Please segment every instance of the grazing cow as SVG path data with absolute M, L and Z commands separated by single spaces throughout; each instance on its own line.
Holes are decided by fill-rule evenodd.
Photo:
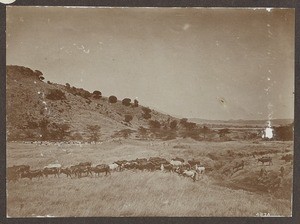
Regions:
M 271 157 L 260 157 L 262 158 L 258 158 L 258 162 L 261 162 L 263 166 L 265 162 L 268 162 L 270 167 L 271 163 L 273 166 L 272 159 Z
M 181 161 L 171 160 L 170 163 L 171 165 L 179 167 L 182 166 L 183 163 Z
M 283 156 L 282 155 L 281 160 L 285 160 L 285 162 L 289 162 L 293 160 L 293 155 L 291 154 L 287 154 Z
M 160 167 L 162 163 L 163 164 L 168 164 L 169 163 L 166 159 L 158 157 L 150 157 L 149 161 Z
M 85 173 L 87 177 L 90 174 L 92 177 L 91 166 L 89 166 L 77 165 L 74 170 L 75 176 L 78 176 L 76 177 L 81 178 L 83 173 Z
M 28 178 L 31 180 L 33 179 L 31 178 L 38 177 L 38 179 L 41 177 L 43 177 L 43 171 L 41 170 L 28 170 L 30 171 L 26 171 L 22 173 L 21 174 L 21 178 Z
M 156 165 L 155 164 L 151 162 L 148 162 L 144 164 L 143 167 L 145 169 L 149 171 L 153 171 L 156 170 Z
M 235 172 L 239 170 L 244 168 L 244 160 L 240 161 L 242 162 L 236 162 L 235 166 L 233 168 L 233 172 Z
M 120 171 L 120 166 L 118 164 L 114 163 L 108 165 L 110 170 L 113 171 Z
M 42 171 L 45 176 L 48 177 L 48 175 L 54 175 L 54 177 L 59 177 L 60 172 L 60 168 L 54 168 L 56 167 L 52 168 L 47 168 L 47 167 L 42 170 L 44 171 Z
M 124 168 L 129 170 L 136 169 L 137 169 L 138 165 L 138 164 L 139 163 L 130 161 L 124 164 Z
M 161 164 L 161 170 L 164 171 L 165 170 L 171 172 L 175 171 L 175 168 L 170 164 Z
M 120 169 L 120 171 L 124 170 L 124 165 L 129 161 L 125 160 L 119 160 L 115 162 L 114 163 L 119 165 Z
M 91 167 L 92 163 L 90 162 L 82 162 L 77 165 L 82 166 L 87 166 Z
M 188 177 L 192 178 L 195 183 L 197 176 L 197 172 L 190 170 L 186 170 L 184 171 L 183 171 L 182 175 Z
M 44 169 L 47 168 L 51 169 L 52 168 L 58 168 L 59 169 L 63 166 L 60 164 L 50 164 L 46 166 L 45 165 Z
M 12 181 L 14 182 L 18 180 L 19 175 L 14 168 L 15 167 L 8 167 L 7 170 L 7 178 L 8 182 Z
M 100 164 L 100 165 L 95 166 L 97 167 L 91 167 L 91 171 L 93 171 L 96 175 L 97 173 L 99 177 L 100 173 L 104 173 L 105 171 L 105 176 L 107 176 L 108 172 L 110 175 L 110 169 L 108 165 L 104 164 Z
M 200 166 L 200 161 L 199 160 L 191 159 L 193 160 L 188 160 L 188 162 L 192 168 L 193 167 L 196 165 Z
M 179 157 L 174 157 L 176 158 L 170 160 L 179 161 L 183 163 L 184 163 L 184 159 L 183 159 Z
M 71 175 L 72 173 L 71 169 L 69 168 L 61 168 L 60 173 L 62 173 L 68 176 L 67 177 L 71 176 L 70 177 L 73 177 Z
M 204 174 L 205 171 L 205 167 L 196 165 L 195 170 L 197 173 Z

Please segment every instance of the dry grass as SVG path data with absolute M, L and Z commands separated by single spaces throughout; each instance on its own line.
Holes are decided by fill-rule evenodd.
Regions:
M 48 215 L 59 216 L 201 216 L 255 216 L 257 212 L 269 213 L 273 216 L 291 216 L 291 198 L 280 199 L 274 194 L 244 190 L 220 186 L 219 182 L 223 180 L 217 176 L 217 170 L 213 170 L 198 181 L 194 182 L 190 179 L 181 177 L 176 174 L 165 173 L 160 171 L 152 172 L 134 172 L 130 171 L 114 172 L 110 176 L 74 178 L 75 179 L 66 178 L 63 174 L 59 179 L 54 177 L 30 180 L 23 179 L 15 183 L 10 182 L 7 186 L 8 197 L 7 206 L 7 215 L 13 217 L 44 216 Z M 197 142 L 188 139 L 183 141 L 175 140 L 164 142 L 157 141 L 151 142 L 128 140 L 121 142 L 107 142 L 97 145 L 89 145 L 77 146 L 65 145 L 60 147 L 56 146 L 41 146 L 30 144 L 8 143 L 7 156 L 8 165 L 28 164 L 35 168 L 40 168 L 56 160 L 66 166 L 90 160 L 93 164 L 108 163 L 121 159 L 131 159 L 154 156 L 160 156 L 170 159 L 174 156 L 180 156 L 186 159 L 197 158 L 212 164 L 219 162 L 208 158 L 207 153 L 215 153 L 218 158 L 223 158 L 225 166 L 231 162 L 226 155 L 228 149 L 241 153 L 241 157 L 235 158 L 249 158 L 245 170 L 237 172 L 227 181 L 243 181 L 243 177 L 256 175 L 259 167 L 253 163 L 248 154 L 256 150 L 279 150 L 291 149 L 291 143 L 262 142 L 253 147 L 252 142 L 229 142 L 225 143 Z M 283 163 L 278 160 L 281 153 L 273 154 L 275 166 L 267 168 L 276 170 Z M 185 149 L 173 147 L 179 144 L 189 145 Z

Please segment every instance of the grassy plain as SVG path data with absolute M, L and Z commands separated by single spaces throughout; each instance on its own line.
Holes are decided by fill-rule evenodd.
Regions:
M 114 172 L 109 176 L 73 178 L 68 178 L 63 174 L 58 178 L 53 177 L 29 180 L 22 179 L 14 183 L 10 181 L 7 185 L 7 215 L 11 217 L 56 216 L 178 216 L 254 216 L 258 213 L 267 213 L 273 216 L 291 216 L 291 202 L 292 164 L 279 160 L 281 156 L 292 152 L 293 142 L 243 141 L 215 142 L 199 142 L 189 139 L 180 139 L 168 141 L 129 140 L 109 141 L 94 145 L 70 145 L 66 144 L 56 145 L 47 145 L 16 143 L 7 143 L 7 166 L 26 164 L 30 165 L 33 169 L 41 168 L 50 163 L 58 162 L 65 166 L 69 166 L 81 162 L 90 161 L 95 165 L 103 163 L 111 163 L 117 160 L 124 159 L 148 158 L 154 156 L 164 157 L 169 160 L 173 157 L 178 156 L 188 160 L 193 158 L 199 159 L 208 171 L 196 182 L 173 173 L 167 173 L 160 171 L 151 172 L 143 171 L 132 171 Z M 258 153 L 271 156 L 274 164 L 270 166 L 264 166 L 270 174 L 277 175 L 281 166 L 285 167 L 285 174 L 281 187 L 270 191 L 262 190 L 255 184 L 260 170 L 263 166 L 252 155 Z M 231 168 L 235 163 L 242 159 L 246 162 L 244 169 L 234 173 L 224 174 L 224 170 Z

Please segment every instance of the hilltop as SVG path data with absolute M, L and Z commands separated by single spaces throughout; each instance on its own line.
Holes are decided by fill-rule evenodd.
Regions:
M 21 66 L 11 65 L 7 67 L 6 95 L 7 122 L 7 134 L 9 140 L 32 139 L 36 140 L 42 137 L 41 123 L 44 121 L 49 129 L 64 129 L 61 125 L 67 125 L 64 131 L 69 133 L 70 138 L 76 140 L 88 138 L 87 126 L 92 125 L 100 125 L 101 138 L 106 138 L 111 136 L 122 130 L 127 130 L 127 133 L 136 132 L 140 126 L 147 127 L 150 119 L 159 121 L 162 123 L 178 119 L 148 108 L 138 104 L 138 102 L 127 102 L 126 107 L 119 98 L 115 103 L 110 103 L 108 97 L 101 95 L 101 90 L 97 90 L 93 93 L 78 87 L 72 87 L 68 84 L 64 85 L 50 82 L 44 82 L 44 76 L 42 72 Z M 125 114 L 127 117 L 125 122 Z

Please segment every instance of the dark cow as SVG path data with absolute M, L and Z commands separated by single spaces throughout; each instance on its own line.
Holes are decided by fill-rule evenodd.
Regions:
M 82 162 L 77 165 L 79 166 L 87 166 L 91 167 L 92 163 L 90 162 Z
M 260 157 L 262 158 L 258 158 L 258 162 L 261 162 L 264 166 L 264 163 L 268 162 L 270 166 L 272 164 L 273 166 L 272 159 L 271 157 Z
M 15 166 L 15 165 L 11 167 L 8 167 L 7 170 L 7 175 L 8 181 L 16 181 L 21 175 L 21 174 L 30 170 L 30 166 L 28 165 L 19 165 Z
M 72 174 L 72 170 L 69 168 L 61 168 L 60 173 L 62 173 L 66 175 L 68 177 L 72 177 L 71 174 Z
M 52 168 L 44 168 L 43 171 L 42 171 L 46 178 L 47 177 L 49 176 L 47 175 L 54 175 L 54 177 L 59 177 L 60 172 L 60 168 L 55 168 L 56 167 Z
M 96 175 L 97 173 L 99 177 L 100 173 L 104 173 L 105 171 L 105 176 L 107 176 L 107 174 L 111 174 L 110 171 L 110 169 L 108 165 L 104 164 L 101 164 L 94 167 L 91 167 L 91 171 L 93 171 Z
M 73 172 L 75 175 L 76 176 L 79 178 L 81 178 L 84 173 L 87 175 L 85 176 L 89 176 L 89 173 L 92 177 L 92 170 L 91 166 L 89 166 L 77 165 L 73 171 Z
M 156 165 L 160 167 L 162 163 L 163 164 L 169 164 L 169 163 L 166 159 L 158 157 L 150 157 L 149 162 L 151 162 Z
M 137 169 L 138 167 L 138 163 L 137 162 L 129 161 L 125 163 L 123 167 L 126 169 L 131 170 Z
M 240 161 L 242 162 L 236 162 L 235 166 L 233 168 L 233 172 L 235 172 L 239 170 L 244 168 L 244 160 Z
M 164 171 L 164 170 L 167 171 L 171 172 L 175 171 L 175 167 L 174 167 L 170 164 L 161 164 L 161 170 Z
M 179 157 L 176 157 L 170 160 L 179 161 L 183 163 L 184 163 L 185 160 Z
M 191 167 L 193 167 L 197 165 L 200 166 L 200 161 L 199 160 L 191 159 L 193 160 L 188 160 L 188 164 L 189 163 Z
M 291 154 L 287 154 L 283 156 L 282 155 L 281 160 L 285 160 L 285 162 L 289 162 L 293 160 L 293 155 Z
M 30 170 L 28 171 L 24 171 L 26 172 L 21 173 L 21 178 L 30 178 L 28 179 L 32 180 L 32 178 L 37 177 L 39 179 L 41 177 L 43 177 L 43 171 L 41 170 Z

